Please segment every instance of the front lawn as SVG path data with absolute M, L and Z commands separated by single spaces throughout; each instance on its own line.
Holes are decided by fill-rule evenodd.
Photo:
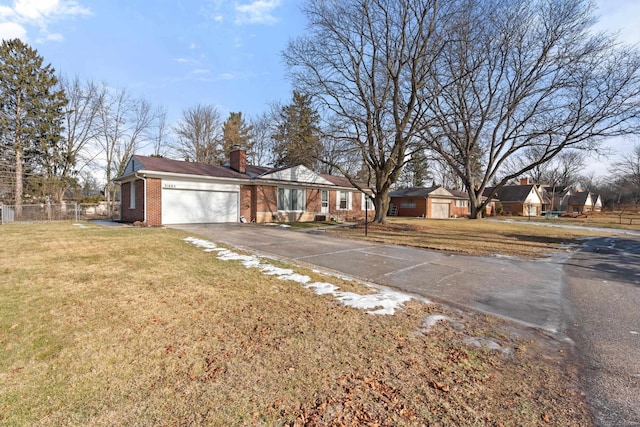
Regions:
M 564 348 L 545 345 L 535 332 L 518 328 L 494 318 L 411 300 L 393 315 L 372 315 L 360 309 L 345 306 L 331 295 L 318 295 L 295 280 L 285 280 L 234 261 L 221 260 L 219 253 L 188 243 L 184 232 L 168 229 L 110 228 L 87 224 L 56 223 L 47 225 L 0 225 L 0 424 L 9 426 L 218 425 L 521 425 L 590 425 L 590 420 L 573 376 L 566 370 Z M 294 267 L 295 272 L 366 295 L 373 291 L 362 285 Z
M 605 236 L 609 233 L 596 232 L 585 229 L 571 229 L 538 225 L 523 221 L 508 221 L 488 219 L 469 220 L 465 219 L 439 220 L 415 218 L 405 218 L 389 217 L 385 224 L 368 223 L 368 236 L 365 238 L 365 227 L 362 223 L 350 228 L 337 228 L 332 231 L 342 237 L 365 239 L 382 243 L 403 245 L 473 255 L 502 255 L 526 258 L 535 258 L 548 256 L 553 251 L 566 250 L 569 245 L 578 244 L 580 239 L 592 236 Z

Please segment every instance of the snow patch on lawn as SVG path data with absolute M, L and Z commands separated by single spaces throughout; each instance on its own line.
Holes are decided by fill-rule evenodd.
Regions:
M 427 332 L 431 330 L 431 328 L 439 322 L 448 322 L 452 320 L 449 316 L 444 315 L 440 314 L 433 314 L 423 319 L 421 326 Z
M 379 289 L 378 293 L 363 295 L 350 292 L 341 292 L 338 286 L 325 282 L 315 282 L 308 276 L 296 273 L 291 269 L 281 268 L 273 265 L 254 255 L 242 255 L 226 249 L 218 247 L 211 241 L 190 237 L 183 240 L 201 248 L 206 252 L 217 252 L 217 258 L 224 261 L 239 261 L 247 268 L 256 268 L 266 275 L 276 276 L 280 279 L 297 282 L 310 289 L 319 295 L 331 294 L 345 306 L 366 310 L 368 314 L 391 315 L 403 304 L 413 298 L 409 295 L 391 290 Z

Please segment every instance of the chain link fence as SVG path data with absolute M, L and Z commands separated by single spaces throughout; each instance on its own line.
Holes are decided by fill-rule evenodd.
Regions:
M 92 220 L 101 219 L 106 220 L 119 219 L 119 203 L 111 203 L 111 213 L 107 202 L 101 202 L 89 204 L 83 204 L 72 202 L 72 203 L 50 204 L 52 203 L 33 204 L 17 206 L 15 205 L 0 205 L 0 224 L 14 223 L 19 222 L 39 222 L 69 220 L 70 221 Z

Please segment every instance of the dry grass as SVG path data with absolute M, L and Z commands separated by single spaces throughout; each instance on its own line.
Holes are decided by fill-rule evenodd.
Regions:
M 640 231 L 640 211 L 626 210 L 623 212 L 619 211 L 615 212 L 591 212 L 584 214 L 571 214 L 562 216 L 555 218 L 548 218 L 538 217 L 533 220 L 537 221 L 546 222 L 559 224 L 576 225 L 588 227 L 599 227 L 621 229 Z M 520 221 L 528 221 L 527 217 L 515 217 L 503 217 Z
M 508 324 L 489 317 L 443 309 L 413 301 L 394 316 L 373 316 L 341 305 L 328 296 L 318 296 L 294 282 L 282 281 L 232 262 L 224 262 L 181 240 L 186 235 L 176 230 L 123 228 L 78 227 L 62 224 L 0 226 L 0 379 L 0 425 L 21 426 L 76 425 L 80 426 L 147 425 L 354 425 L 588 425 L 590 421 L 573 377 L 564 368 L 564 353 L 545 345 L 535 336 L 517 336 Z M 489 339 L 512 352 L 508 355 L 463 343 L 464 338 Z M 435 312 L 449 315 L 455 322 L 439 324 L 427 331 L 420 327 L 424 317 Z
M 569 245 L 577 244 L 580 239 L 590 236 L 608 235 L 604 233 L 587 230 L 540 226 L 521 221 L 513 222 L 489 220 L 484 219 L 478 220 L 431 220 L 407 218 L 388 218 L 386 224 L 368 224 L 368 237 L 364 237 L 364 224 L 353 227 L 334 229 L 333 232 L 345 237 L 365 239 L 382 243 L 402 245 L 474 255 L 493 255 L 498 254 L 526 258 L 534 258 L 548 256 L 550 252 L 565 248 Z

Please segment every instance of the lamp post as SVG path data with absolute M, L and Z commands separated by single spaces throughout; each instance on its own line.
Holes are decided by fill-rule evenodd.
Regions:
M 365 198 L 365 237 L 368 237 L 368 197 L 364 192 L 363 195 Z

